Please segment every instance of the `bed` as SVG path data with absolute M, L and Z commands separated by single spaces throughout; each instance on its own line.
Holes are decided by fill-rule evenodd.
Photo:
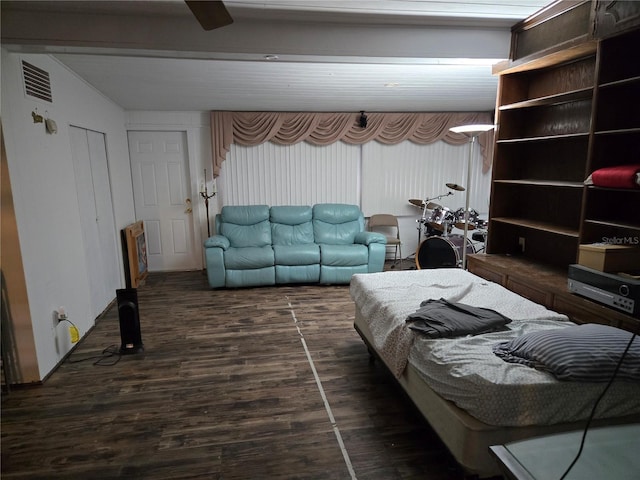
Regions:
M 592 381 L 561 381 L 549 372 L 518 363 L 507 362 L 493 352 L 496 345 L 512 345 L 519 339 L 537 335 L 554 335 L 584 327 L 571 323 L 567 317 L 532 302 L 494 283 L 458 268 L 357 274 L 351 278 L 350 293 L 355 305 L 355 328 L 367 345 L 371 354 L 382 361 L 465 470 L 481 477 L 499 475 L 499 466 L 489 453 L 489 446 L 540 435 L 583 428 L 595 401 L 606 384 Z M 430 338 L 409 328 L 406 319 L 420 308 L 421 302 L 428 299 L 439 299 L 494 310 L 511 321 L 503 327 L 486 333 L 445 338 Z M 600 404 L 593 425 L 631 423 L 640 422 L 640 382 L 626 379 L 614 382 Z

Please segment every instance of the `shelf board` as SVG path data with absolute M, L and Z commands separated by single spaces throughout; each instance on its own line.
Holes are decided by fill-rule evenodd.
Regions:
M 633 76 L 635 77 L 630 77 L 614 81 L 606 82 L 599 85 L 599 88 L 608 88 L 613 87 L 624 86 L 638 82 L 640 82 L 640 76 Z
M 556 94 L 513 103 L 498 107 L 500 111 L 510 110 L 534 107 L 555 105 L 572 102 L 574 101 L 591 99 L 593 94 L 593 87 L 589 87 Z
M 606 191 L 618 193 L 633 193 L 640 194 L 640 189 L 634 188 L 621 188 L 605 187 L 594 185 L 588 185 L 587 187 L 589 191 Z
M 538 70 L 585 57 L 596 53 L 598 43 L 596 39 L 590 39 L 586 35 L 566 44 L 560 45 L 525 57 L 514 60 L 499 63 L 492 68 L 492 74 L 497 75 L 503 75 Z
M 588 139 L 589 135 L 589 132 L 585 132 L 581 133 L 564 134 L 556 135 L 550 135 L 546 136 L 532 137 L 509 139 L 505 139 L 497 140 L 496 143 L 501 144 L 529 143 L 536 142 L 551 141 L 567 139 L 576 138 L 581 138 Z
M 556 180 L 547 180 L 525 179 L 497 179 L 493 181 L 495 183 L 536 186 L 551 187 L 576 188 L 583 188 L 585 183 L 581 182 L 562 181 Z
M 545 222 L 523 218 L 505 217 L 495 217 L 491 219 L 494 222 L 507 224 L 538 230 L 545 231 L 549 233 L 568 237 L 578 239 L 579 233 L 577 229 L 573 229 Z
M 594 132 L 595 135 L 600 136 L 612 135 L 625 134 L 629 134 L 640 133 L 640 127 L 635 127 L 631 128 L 620 129 L 606 130 L 598 130 Z
M 628 230 L 633 230 L 640 231 L 640 225 L 636 224 L 626 223 L 607 220 L 585 219 L 584 222 L 585 224 L 598 225 L 598 226 L 611 227 Z

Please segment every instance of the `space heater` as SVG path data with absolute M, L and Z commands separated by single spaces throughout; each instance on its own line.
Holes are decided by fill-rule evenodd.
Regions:
M 141 335 L 139 316 L 137 292 L 136 288 L 129 288 L 116 290 L 121 340 L 120 354 L 131 354 L 140 353 L 144 351 Z

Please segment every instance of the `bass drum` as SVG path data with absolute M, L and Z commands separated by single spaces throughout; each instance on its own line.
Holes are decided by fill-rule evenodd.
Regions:
M 462 259 L 462 246 L 464 243 L 464 236 L 460 235 L 451 235 L 447 236 L 434 236 L 426 238 L 419 246 L 415 256 L 416 260 L 416 265 L 418 269 L 448 268 L 453 267 L 460 267 Z M 467 238 L 466 243 L 466 249 L 467 255 L 475 253 L 475 249 L 472 243 Z

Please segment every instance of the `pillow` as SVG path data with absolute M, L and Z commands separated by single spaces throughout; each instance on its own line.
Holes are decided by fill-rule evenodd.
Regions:
M 602 168 L 595 171 L 590 175 L 593 185 L 602 187 L 619 188 L 636 188 L 640 187 L 638 180 L 638 173 L 640 173 L 640 164 L 634 164 L 630 165 L 622 165 Z
M 584 324 L 564 328 L 532 332 L 493 346 L 493 352 L 507 362 L 521 364 L 550 372 L 559 380 L 594 382 L 604 382 L 609 381 L 621 356 L 632 337 L 632 333 L 610 326 L 595 324 Z M 640 382 L 640 341 L 635 337 L 616 377 Z

